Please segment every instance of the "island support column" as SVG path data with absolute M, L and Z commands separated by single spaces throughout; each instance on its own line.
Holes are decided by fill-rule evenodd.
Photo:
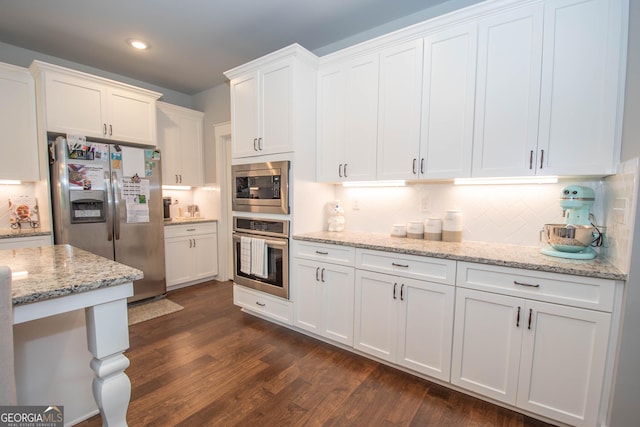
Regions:
M 129 346 L 127 299 L 121 299 L 102 304 L 85 308 L 88 348 L 94 358 L 91 363 L 91 367 L 96 376 L 93 381 L 93 394 L 103 420 L 103 426 L 127 426 L 126 416 L 131 394 L 131 383 L 124 371 L 129 365 L 129 359 L 122 354 Z

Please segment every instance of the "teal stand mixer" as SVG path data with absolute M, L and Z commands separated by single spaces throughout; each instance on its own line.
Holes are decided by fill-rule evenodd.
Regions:
M 541 252 L 547 255 L 561 258 L 586 260 L 596 258 L 597 252 L 593 249 L 592 244 L 597 245 L 601 244 L 601 236 L 596 227 L 592 224 L 590 211 L 595 201 L 595 193 L 593 189 L 583 186 L 571 185 L 562 189 L 560 204 L 563 210 L 564 224 L 546 224 L 541 232 L 541 239 L 549 244 L 550 248 L 543 248 Z

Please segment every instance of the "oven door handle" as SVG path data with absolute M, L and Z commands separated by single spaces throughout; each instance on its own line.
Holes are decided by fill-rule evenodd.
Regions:
M 288 244 L 288 239 L 278 240 L 264 239 L 266 244 L 268 245 L 275 246 L 287 246 Z M 236 235 L 238 242 L 241 236 L 247 237 L 262 238 L 257 235 L 240 234 L 236 234 Z

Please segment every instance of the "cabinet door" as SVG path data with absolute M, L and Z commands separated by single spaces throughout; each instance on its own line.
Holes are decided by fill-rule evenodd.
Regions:
M 335 265 L 327 264 L 321 266 L 320 272 L 319 276 L 323 293 L 322 315 L 323 323 L 323 334 L 325 337 L 349 346 L 353 346 L 354 318 L 354 268 Z
M 543 4 L 534 4 L 488 18 L 479 22 L 478 60 L 472 176 L 512 176 L 533 175 L 535 171 L 542 48 L 542 18 Z
M 291 299 L 294 303 L 294 324 L 301 328 L 320 335 L 322 324 L 322 287 L 319 279 L 320 267 L 318 263 L 297 259 L 295 259 L 291 267 Z
M 620 112 L 618 106 L 621 33 L 622 24 L 621 0 L 553 0 L 545 2 L 544 51 L 540 110 L 539 153 L 544 149 L 544 157 L 537 161 L 542 173 L 555 175 L 592 174 L 604 175 L 615 172 L 619 154 L 616 149 L 616 120 Z
M 611 315 L 607 313 L 527 300 L 526 315 L 518 391 L 517 406 L 571 425 L 596 425 L 600 404 L 608 344 L 608 339 Z
M 158 131 L 158 146 L 161 150 L 162 170 L 162 183 L 165 185 L 180 185 L 181 163 L 180 130 L 180 122 L 178 117 L 163 109 L 159 108 L 157 113 Z
M 379 57 L 377 53 L 352 60 L 347 65 L 347 79 L 346 86 L 347 92 L 345 98 L 346 106 L 345 131 L 343 143 L 345 152 L 343 164 L 343 181 L 374 180 L 376 175 L 377 131 Z
M 179 119 L 180 139 L 180 165 L 181 184 L 195 187 L 202 186 L 204 182 L 203 175 L 203 114 L 195 111 L 193 116 L 182 115 Z
M 70 133 L 92 137 L 105 138 L 107 134 L 106 113 L 107 106 L 105 89 L 102 85 L 78 78 L 47 71 L 45 75 L 45 85 L 46 121 L 47 131 Z
M 3 144 L 2 153 L 0 157 L 0 179 L 6 179 L 28 181 L 39 181 L 38 146 L 34 80 L 28 71 L 17 67 L 0 65 L 0 128 L 3 134 L 1 138 L 8 143 Z
M 317 149 L 317 180 L 321 182 L 335 182 L 342 179 L 342 165 L 345 155 L 344 140 L 346 107 L 345 103 L 346 83 L 346 72 L 342 67 L 332 66 L 320 70 L 318 78 L 318 107 L 317 120 L 318 124 L 317 133 L 318 144 Z
M 291 60 L 287 60 L 265 67 L 261 71 L 261 102 L 260 106 L 261 116 L 261 130 L 259 135 L 258 146 L 259 154 L 272 154 L 292 151 L 292 129 L 293 105 L 292 96 L 293 66 Z
M 471 176 L 471 160 L 472 156 L 477 44 L 477 24 L 471 23 L 432 34 L 424 39 L 424 66 L 422 112 L 422 128 L 420 150 L 420 176 L 424 178 L 437 179 Z
M 397 340 L 398 306 L 397 302 L 400 298 L 400 283 L 392 276 L 358 270 L 356 271 L 355 294 L 354 348 L 377 357 L 381 359 L 395 363 L 397 351 L 396 346 Z
M 419 170 L 420 116 L 422 79 L 422 40 L 415 40 L 380 52 L 380 68 L 378 126 L 377 178 L 385 180 L 402 179 L 417 179 Z
M 451 349 L 453 333 L 454 287 L 445 285 L 408 279 L 398 279 L 402 281 L 400 289 L 401 308 L 398 335 L 398 363 L 414 370 L 448 382 L 450 378 L 451 356 Z
M 106 117 L 107 127 L 107 137 L 114 140 L 119 141 L 131 142 L 148 145 L 156 145 L 156 128 L 157 124 L 155 99 L 151 97 L 142 95 L 135 92 L 117 88 L 107 88 L 107 108 L 108 116 Z
M 516 398 L 522 336 L 522 330 L 524 326 L 524 300 L 506 296 L 460 288 L 456 288 L 456 297 L 454 335 L 451 374 L 451 383 L 508 404 L 515 404 Z
M 193 257 L 190 250 L 193 244 L 191 237 L 178 237 L 174 238 L 165 238 L 165 250 L 166 278 L 167 286 L 171 286 L 189 281 L 194 267 Z
M 192 257 L 195 259 L 195 268 L 192 274 L 192 279 L 214 276 L 218 274 L 217 238 L 217 234 L 202 234 L 193 237 Z
M 231 94 L 231 113 L 232 135 L 232 153 L 233 157 L 242 157 L 253 156 L 257 154 L 257 140 L 259 132 L 259 87 L 258 72 L 256 71 L 235 79 L 230 82 Z

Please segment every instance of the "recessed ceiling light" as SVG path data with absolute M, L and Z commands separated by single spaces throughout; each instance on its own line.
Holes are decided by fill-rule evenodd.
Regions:
M 141 40 L 137 39 L 129 39 L 128 38 L 127 43 L 128 44 L 136 49 L 141 50 L 145 50 L 149 48 L 149 45 L 145 42 Z

